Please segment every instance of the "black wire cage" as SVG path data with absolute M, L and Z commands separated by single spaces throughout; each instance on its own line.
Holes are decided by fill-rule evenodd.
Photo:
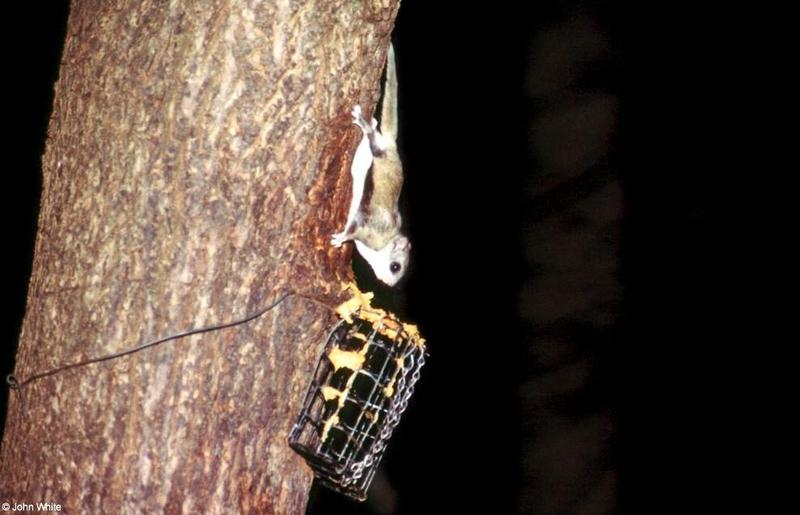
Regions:
M 340 321 L 330 333 L 308 390 L 299 416 L 290 434 L 289 444 L 312 468 L 318 481 L 328 487 L 360 501 L 365 500 L 367 491 L 390 438 L 408 404 L 425 361 L 425 346 L 415 327 L 401 323 L 391 314 L 365 307 Z

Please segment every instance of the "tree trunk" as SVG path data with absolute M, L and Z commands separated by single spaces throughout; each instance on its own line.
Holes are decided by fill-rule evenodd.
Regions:
M 350 278 L 350 252 L 333 249 L 327 241 L 344 221 L 350 193 L 349 163 L 359 135 L 348 114 L 354 103 L 373 108 L 398 1 L 305 0 L 191 2 L 74 0 L 72 6 L 43 165 L 43 191 L 34 262 L 15 373 L 21 380 L 48 368 L 121 350 L 191 328 L 238 319 L 261 308 L 289 288 L 335 305 L 341 298 L 339 283 Z M 304 512 L 313 474 L 287 446 L 287 437 L 333 316 L 328 309 L 300 297 L 291 297 L 276 308 L 248 324 L 178 340 L 114 360 L 77 368 L 33 382 L 10 398 L 0 463 L 0 499 L 13 503 L 55 502 L 70 512 Z

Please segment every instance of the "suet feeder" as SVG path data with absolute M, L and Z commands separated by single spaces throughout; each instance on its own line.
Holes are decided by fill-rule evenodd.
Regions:
M 289 446 L 305 458 L 321 484 L 360 501 L 366 500 L 366 493 L 392 434 L 407 406 L 425 361 L 425 343 L 414 326 L 400 322 L 394 315 L 368 306 L 372 294 L 363 295 L 352 286 L 355 297 L 336 309 L 341 319 L 330 332 L 305 397 L 301 411 L 289 437 Z

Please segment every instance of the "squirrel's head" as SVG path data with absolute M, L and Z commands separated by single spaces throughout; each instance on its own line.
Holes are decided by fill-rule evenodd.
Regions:
M 404 275 L 409 261 L 411 244 L 407 237 L 398 234 L 385 246 L 381 249 L 376 251 L 356 240 L 356 245 L 360 253 L 372 268 L 379 280 L 390 286 L 394 286 Z

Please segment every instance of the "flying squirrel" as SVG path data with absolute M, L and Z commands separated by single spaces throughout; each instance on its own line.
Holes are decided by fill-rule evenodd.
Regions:
M 403 170 L 396 142 L 398 128 L 396 67 L 393 47 L 390 43 L 387 55 L 386 74 L 382 104 L 380 130 L 374 117 L 369 124 L 363 117 L 361 106 L 355 105 L 352 110 L 353 121 L 362 131 L 362 138 L 356 150 L 351 167 L 352 185 L 352 197 L 344 230 L 331 236 L 331 244 L 337 247 L 350 240 L 354 241 L 356 248 L 373 269 L 378 279 L 392 287 L 403 277 L 408 264 L 411 245 L 409 239 L 401 233 L 402 220 L 398 207 L 398 203 L 403 181 Z M 364 195 L 368 176 L 371 180 L 371 193 L 366 199 Z

